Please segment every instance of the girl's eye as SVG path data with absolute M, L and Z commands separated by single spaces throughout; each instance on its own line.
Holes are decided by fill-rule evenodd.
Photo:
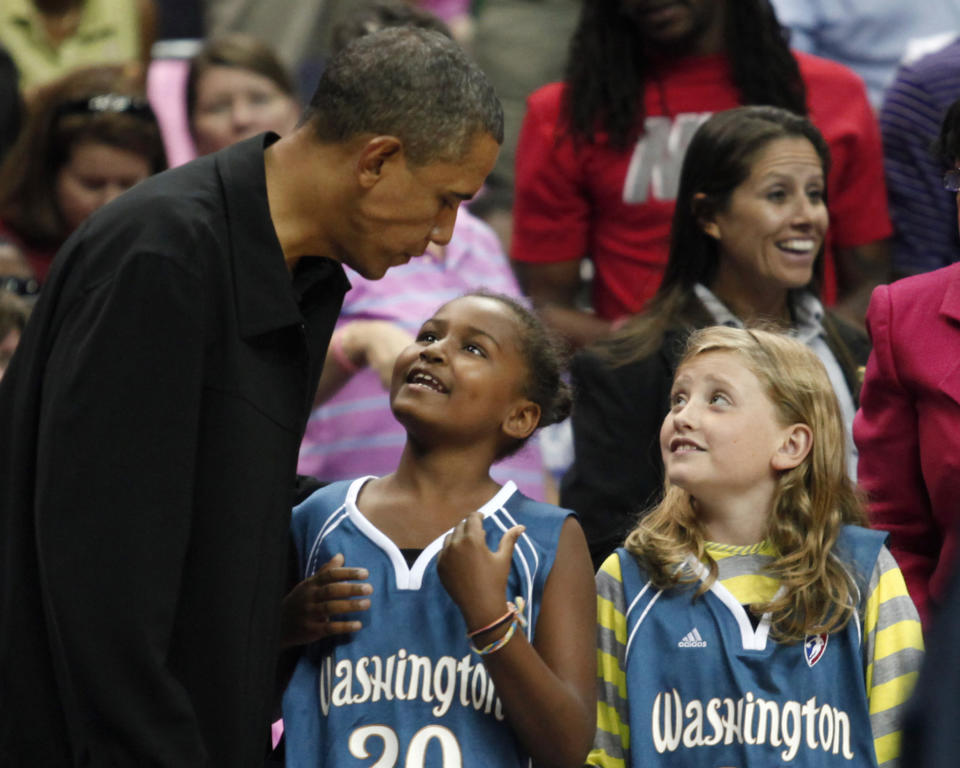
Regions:
M 438 340 L 437 336 L 434 332 L 430 331 L 421 331 L 417 338 L 417 342 L 426 343 L 432 343 Z
M 672 408 L 676 408 L 681 407 L 685 404 L 686 400 L 686 396 L 681 393 L 677 393 L 672 395 L 670 401 Z
M 781 189 L 775 189 L 768 191 L 767 196 L 766 194 L 767 199 L 773 202 L 782 202 L 786 200 L 786 194 L 785 190 Z
M 729 399 L 721 393 L 714 393 L 710 399 L 710 405 L 726 405 L 730 403 Z
M 823 190 L 819 189 L 813 189 L 808 191 L 807 195 L 809 200 L 814 203 L 821 203 L 823 200 Z
M 484 349 L 476 344 L 468 343 L 463 348 L 471 354 L 476 355 L 482 357 L 487 357 Z

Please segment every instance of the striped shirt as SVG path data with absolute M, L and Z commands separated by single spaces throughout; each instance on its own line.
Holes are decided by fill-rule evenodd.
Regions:
M 885 546 L 881 548 L 873 566 L 856 624 L 860 640 L 860 659 L 877 764 L 884 768 L 896 765 L 900 751 L 900 726 L 904 705 L 912 690 L 922 658 L 922 639 L 919 621 L 897 565 Z M 636 633 L 637 621 L 629 631 L 627 616 L 641 605 L 640 595 L 626 594 L 621 557 L 617 553 L 607 559 L 597 575 L 599 637 L 598 660 L 598 728 L 595 746 L 587 762 L 592 765 L 614 768 L 646 765 L 653 750 L 647 745 L 636 743 L 642 736 L 636 733 L 631 746 L 630 689 L 627 672 L 628 654 L 638 654 L 637 648 L 628 649 Z M 767 542 L 741 547 L 707 543 L 707 552 L 718 564 L 718 582 L 740 606 L 769 601 L 780 587 L 776 579 L 764 574 L 764 569 L 774 560 L 775 552 Z M 732 656 L 724 656 L 714 640 L 706 641 L 708 625 L 702 617 L 685 636 L 686 624 L 677 627 L 679 644 L 699 653 L 698 661 L 712 661 L 716 677 L 723 677 L 732 666 L 739 683 L 762 692 L 765 686 L 776 689 L 770 682 L 792 646 L 778 646 L 763 667 L 763 674 Z M 654 610 L 661 593 L 651 588 L 656 594 L 646 602 L 646 611 Z M 833 634 L 822 643 L 822 648 L 839 646 Z M 785 685 L 778 693 L 789 698 L 792 685 Z M 853 692 L 859 689 L 852 682 L 843 686 Z M 795 676 L 808 673 L 802 664 L 799 672 L 789 672 Z M 688 674 L 678 666 L 677 679 Z M 754 693 L 739 692 L 752 702 Z M 795 677 L 799 687 L 810 684 Z M 814 690 L 824 700 L 827 692 Z M 754 765 L 764 765 L 765 755 Z M 710 679 L 711 668 L 702 673 Z
M 955 195 L 942 188 L 943 161 L 931 153 L 931 145 L 938 136 L 942 119 L 948 107 L 960 94 L 960 39 L 938 51 L 901 67 L 886 94 L 879 116 L 883 141 L 884 163 L 891 219 L 894 225 L 893 264 L 898 273 L 909 274 L 930 271 L 950 264 L 960 259 L 960 239 L 958 233 Z

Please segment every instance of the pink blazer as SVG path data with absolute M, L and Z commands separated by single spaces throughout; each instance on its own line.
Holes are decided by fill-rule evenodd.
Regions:
M 858 480 L 869 496 L 871 524 L 890 533 L 889 545 L 905 577 L 908 588 L 926 627 L 930 618 L 931 602 L 942 596 L 958 544 L 960 520 L 960 263 L 933 272 L 915 276 L 874 289 L 866 320 L 873 344 L 853 431 L 859 453 Z

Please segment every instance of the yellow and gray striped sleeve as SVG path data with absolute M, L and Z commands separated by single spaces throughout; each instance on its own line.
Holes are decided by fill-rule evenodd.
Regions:
M 614 552 L 603 564 L 597 574 L 597 592 L 598 638 L 597 661 L 598 683 L 597 726 L 594 746 L 587 759 L 587 764 L 604 768 L 624 768 L 630 764 L 629 712 L 626 685 L 626 649 L 627 637 L 625 597 L 619 556 Z
M 866 689 L 877 760 L 880 768 L 892 768 L 898 764 L 900 754 L 901 728 L 905 705 L 913 690 L 923 656 L 923 644 L 921 627 L 916 609 L 908 594 L 902 574 L 887 548 L 883 547 L 875 565 L 868 589 L 868 596 L 865 608 L 863 634 Z

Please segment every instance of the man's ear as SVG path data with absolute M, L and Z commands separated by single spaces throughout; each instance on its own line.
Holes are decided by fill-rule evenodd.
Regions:
M 388 135 L 381 135 L 373 138 L 366 142 L 361 149 L 357 163 L 357 175 L 360 183 L 365 189 L 373 186 L 380 180 L 385 163 L 403 157 L 403 145 L 399 138 Z
M 520 401 L 511 409 L 503 423 L 502 429 L 505 435 L 516 440 L 524 440 L 534 432 L 539 424 L 541 415 L 540 405 L 525 399 Z
M 709 236 L 715 239 L 719 240 L 721 236 L 720 229 L 716 221 L 712 208 L 709 204 L 709 198 L 705 193 L 699 192 L 694 195 L 691 203 L 695 218 L 702 231 Z
M 771 462 L 773 469 L 780 471 L 792 469 L 800 465 L 812 449 L 813 439 L 812 431 L 807 424 L 797 423 L 785 429 L 781 444 Z

